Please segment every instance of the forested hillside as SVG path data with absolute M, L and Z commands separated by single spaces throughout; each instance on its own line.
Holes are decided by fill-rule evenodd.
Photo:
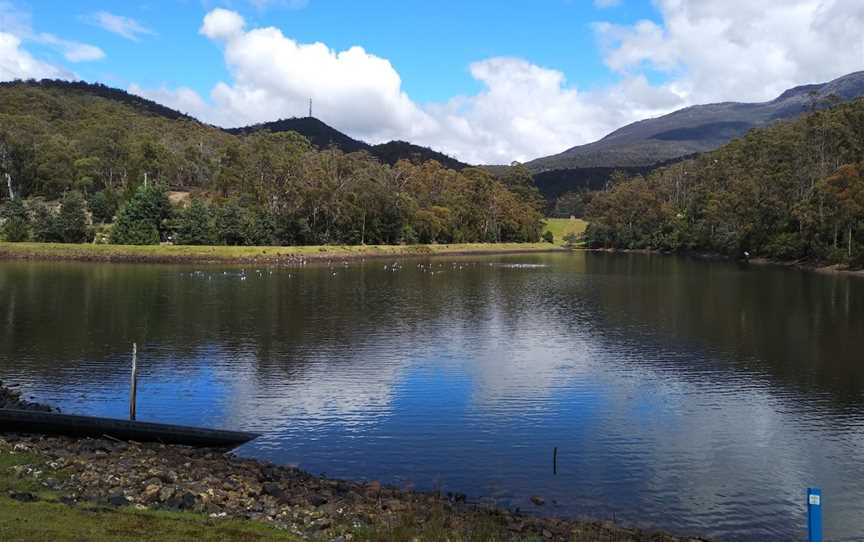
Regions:
M 660 117 L 641 120 L 618 129 L 596 142 L 574 147 L 556 155 L 536 159 L 525 164 L 533 175 L 538 188 L 546 199 L 548 212 L 556 214 L 558 209 L 573 209 L 572 201 L 590 198 L 590 192 L 604 186 L 616 169 L 632 175 L 648 173 L 663 166 L 706 152 L 714 150 L 736 138 L 743 137 L 750 129 L 766 127 L 778 121 L 794 119 L 807 112 L 824 109 L 864 96 L 864 72 L 858 71 L 825 83 L 799 86 L 787 90 L 773 100 L 761 103 L 730 102 L 692 106 Z
M 594 247 L 643 248 L 676 251 L 716 252 L 733 256 L 748 255 L 785 260 L 864 263 L 864 98 L 853 102 L 753 131 L 713 152 L 657 170 L 647 175 L 618 180 L 609 190 L 595 194 L 587 210 L 589 244 Z
M 436 162 L 414 163 L 402 160 L 391 167 L 365 152 L 345 153 L 337 149 L 318 150 L 299 134 L 256 131 L 248 135 L 234 135 L 120 91 L 84 84 L 16 82 L 0 84 L 0 202 L 3 206 L 3 235 L 7 240 L 86 241 L 99 232 L 115 243 L 150 243 L 171 240 L 181 243 L 285 244 L 537 241 L 541 226 L 540 201 L 529 177 L 500 179 L 481 169 L 449 170 Z M 191 192 L 192 205 L 177 206 L 169 203 L 168 190 Z
M 286 132 L 296 132 L 307 138 L 311 144 L 321 150 L 334 147 L 344 152 L 354 152 L 365 151 L 387 164 L 394 165 L 401 160 L 407 160 L 417 163 L 434 160 L 448 168 L 459 170 L 469 166 L 441 152 L 404 141 L 394 141 L 373 145 L 354 139 L 317 119 L 312 117 L 286 119 L 226 130 L 230 133 L 237 135 L 248 135 L 263 131 L 275 133 Z

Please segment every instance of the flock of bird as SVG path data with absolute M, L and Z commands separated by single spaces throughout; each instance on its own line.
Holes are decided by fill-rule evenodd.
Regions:
M 234 271 L 227 270 L 212 272 L 198 270 L 185 274 L 188 276 L 209 281 L 216 279 L 236 279 L 240 281 L 247 281 L 250 277 L 259 278 L 274 276 L 274 268 L 248 270 L 244 268 Z M 482 264 L 478 262 L 422 262 L 416 264 L 416 269 L 420 272 L 432 276 L 441 274 L 450 271 L 460 271 L 471 268 L 475 268 Z M 530 269 L 547 267 L 543 264 L 513 264 L 494 262 L 485 264 L 491 267 L 521 269 Z M 328 262 L 327 272 L 331 278 L 337 276 L 340 268 L 345 269 L 351 266 L 348 261 L 341 262 Z M 395 273 L 402 271 L 405 267 L 403 262 L 396 261 L 383 265 L 383 272 Z M 291 271 L 279 275 L 289 279 L 293 278 L 297 272 Z M 301 261 L 299 265 L 305 266 L 307 262 Z

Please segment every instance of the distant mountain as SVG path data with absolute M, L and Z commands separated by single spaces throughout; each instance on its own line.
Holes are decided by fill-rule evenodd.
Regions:
M 371 146 L 364 142 L 356 140 L 313 117 L 285 119 L 238 128 L 228 129 L 228 132 L 237 135 L 247 135 L 257 131 L 266 130 L 274 133 L 292 131 L 304 136 L 317 148 L 324 149 L 334 146 L 346 153 L 371 150 Z
M 772 101 L 760 103 L 745 103 L 729 102 L 689 107 L 661 117 L 639 121 L 616 130 L 597 142 L 574 147 L 559 154 L 534 160 L 525 164 L 533 174 L 557 170 L 584 168 L 596 168 L 643 167 L 693 154 L 713 150 L 735 138 L 742 136 L 751 129 L 767 125 L 778 120 L 794 118 L 812 109 L 827 107 L 838 101 L 847 101 L 864 96 L 864 70 L 844 76 L 827 83 L 800 86 L 788 90 Z
M 397 140 L 372 146 L 371 153 L 383 162 L 393 165 L 401 159 L 405 159 L 415 162 L 423 162 L 431 160 L 435 160 L 447 168 L 457 170 L 463 169 L 469 165 L 447 155 L 429 148 Z
M 228 129 L 228 132 L 236 135 L 253 133 L 260 130 L 267 130 L 273 132 L 281 132 L 292 131 L 304 136 L 316 147 L 320 149 L 325 149 L 333 146 L 345 152 L 365 151 L 374 156 L 383 162 L 392 165 L 403 159 L 418 162 L 434 160 L 451 169 L 461 170 L 468 165 L 435 150 L 403 141 L 391 141 L 383 144 L 373 145 L 354 139 L 330 126 L 314 117 L 284 119 L 240 128 Z

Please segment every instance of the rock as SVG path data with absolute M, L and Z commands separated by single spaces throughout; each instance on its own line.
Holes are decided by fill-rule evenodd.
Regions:
M 312 506 L 319 507 L 323 505 L 328 503 L 328 499 L 325 498 L 319 495 L 313 495 L 309 497 L 309 502 Z
M 9 492 L 9 497 L 14 500 L 22 502 L 35 502 L 39 500 L 38 496 L 32 493 L 28 492 L 13 492 Z
M 392 499 L 387 501 L 384 505 L 385 508 L 395 512 L 405 511 L 408 508 L 406 504 L 396 499 Z
M 448 492 L 447 494 L 449 501 L 457 503 L 461 502 L 463 503 L 467 501 L 467 495 L 463 493 L 453 492 L 455 493 Z
M 542 497 L 538 496 L 532 496 L 531 495 L 530 500 L 534 505 L 538 506 L 542 506 L 545 504 L 545 500 Z
M 121 493 L 115 493 L 108 498 L 108 502 L 111 506 L 120 507 L 128 505 L 129 501 L 126 496 Z
M 317 527 L 320 530 L 325 530 L 331 527 L 332 523 L 329 519 L 323 518 L 313 522 L 313 526 Z
M 146 487 L 142 495 L 142 497 L 145 502 L 155 502 L 160 500 L 160 493 L 162 489 L 162 486 L 154 484 L 151 484 Z
M 545 529 L 543 529 L 542 532 L 543 537 L 548 539 L 552 538 L 553 535 L 552 534 L 549 530 Z
M 175 489 L 170 486 L 166 486 L 161 489 L 158 496 L 158 500 L 164 502 L 169 500 L 173 497 L 175 493 Z
M 198 499 L 195 495 L 187 491 L 181 492 L 174 492 L 171 498 L 163 502 L 169 508 L 180 510 L 192 510 L 196 505 Z

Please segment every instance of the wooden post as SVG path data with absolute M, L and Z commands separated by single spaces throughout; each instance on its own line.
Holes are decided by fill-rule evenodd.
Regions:
M 136 410 L 137 388 L 137 343 L 133 343 L 132 361 L 131 384 L 130 396 L 129 417 L 131 421 L 136 421 Z
M 557 459 L 558 451 L 557 447 L 553 447 L 553 475 L 557 475 Z

